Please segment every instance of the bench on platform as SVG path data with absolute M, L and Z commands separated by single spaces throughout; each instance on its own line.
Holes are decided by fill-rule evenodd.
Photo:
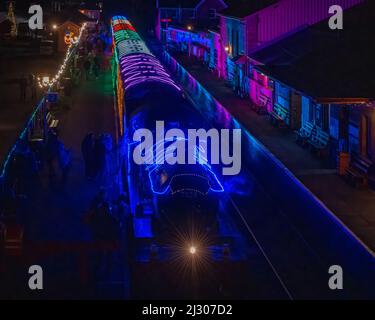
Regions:
M 298 130 L 295 131 L 296 135 L 296 142 L 304 146 L 307 142 L 308 140 L 311 136 L 315 127 L 315 126 L 313 123 L 309 122 L 305 122 L 302 127 Z
M 46 118 L 47 124 L 49 128 L 56 128 L 58 126 L 59 122 L 59 120 L 58 120 L 53 116 L 51 112 L 48 112 L 46 116 Z
M 370 171 L 374 164 L 373 165 L 372 161 L 355 153 L 354 152 L 351 156 L 351 160 L 350 165 L 346 170 L 346 175 L 347 181 L 355 187 L 363 186 L 367 186 L 369 181 L 369 179 Z
M 308 143 L 313 149 L 315 151 L 320 155 L 321 155 L 326 151 L 329 144 L 330 137 L 329 134 L 320 128 L 316 126 L 315 126 L 312 131 L 310 136 L 307 141 Z
M 23 242 L 24 229 L 23 226 L 16 224 L 10 223 L 12 224 L 6 224 L 3 233 L 4 233 L 3 238 L 4 238 L 3 243 L 3 253 L 7 256 L 19 256 L 22 254 Z
M 259 103 L 257 104 L 253 104 L 253 105 L 252 109 L 257 113 L 261 115 L 267 114 L 267 105 L 269 104 L 270 100 L 270 98 L 262 94 L 259 97 Z
M 272 124 L 278 127 L 287 127 L 287 121 L 289 117 L 289 110 L 282 106 L 278 104 L 275 104 L 271 113 L 270 114 L 270 120 Z

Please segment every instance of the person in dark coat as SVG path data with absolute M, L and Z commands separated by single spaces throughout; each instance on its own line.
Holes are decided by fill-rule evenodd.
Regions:
M 86 59 L 83 66 L 84 66 L 85 74 L 86 76 L 86 80 L 89 80 L 90 71 L 91 67 L 91 63 L 89 59 Z
M 61 187 L 64 188 L 66 184 L 69 170 L 70 170 L 71 164 L 71 151 L 65 148 L 64 144 L 63 143 L 59 141 L 58 148 L 58 161 L 61 173 Z
M 85 137 L 81 145 L 81 149 L 85 164 L 85 177 L 88 178 L 93 178 L 95 174 L 95 156 L 94 152 L 95 146 L 95 139 L 94 134 L 90 131 Z
M 61 173 L 61 185 L 63 186 L 66 180 L 68 170 L 70 162 L 70 152 L 65 148 L 63 143 L 58 139 L 58 134 L 54 131 L 50 130 L 48 134 L 47 144 L 46 145 L 45 156 L 48 169 L 50 182 L 54 188 L 56 186 L 57 178 Z
M 97 79 L 98 79 L 100 70 L 101 63 L 100 58 L 98 55 L 95 55 L 94 60 L 93 58 L 94 63 L 93 68 L 94 74 L 96 78 Z
M 95 174 L 98 175 L 103 175 L 105 171 L 106 163 L 106 149 L 105 142 L 102 135 L 95 141 L 95 153 L 94 151 L 95 159 Z
M 91 53 L 89 52 L 91 52 L 93 48 L 93 44 L 91 43 L 91 39 L 88 39 L 88 41 L 86 43 L 87 52 Z
M 112 252 L 118 248 L 119 242 L 120 232 L 119 223 L 112 214 L 112 208 L 109 202 L 106 201 L 99 204 L 98 207 L 94 210 L 93 215 L 90 221 L 91 230 L 93 239 L 98 245 L 103 245 L 101 252 L 97 258 L 96 267 L 102 267 L 107 275 L 112 271 L 113 257 Z
M 35 75 L 31 74 L 30 73 L 28 79 L 29 83 L 31 92 L 31 98 L 33 102 L 36 100 L 37 92 Z

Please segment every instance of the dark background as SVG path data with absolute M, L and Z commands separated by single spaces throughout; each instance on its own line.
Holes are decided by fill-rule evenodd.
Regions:
M 103 15 L 108 21 L 112 15 L 124 15 L 133 21 L 133 24 L 142 32 L 146 31 L 154 26 L 156 11 L 156 0 L 102 0 L 104 7 Z M 40 4 L 45 12 L 47 13 L 51 2 L 46 0 L 35 1 L 31 0 L 16 0 L 15 10 L 17 14 L 26 17 L 28 16 L 28 9 L 31 4 Z M 8 0 L 0 0 L 0 11 L 7 11 Z M 89 3 L 96 1 L 85 1 Z M 81 2 L 77 0 L 77 5 Z M 65 1 L 67 4 L 69 1 Z

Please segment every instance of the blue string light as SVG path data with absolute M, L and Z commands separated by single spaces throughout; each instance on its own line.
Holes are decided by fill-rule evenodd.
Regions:
M 170 184 L 173 178 L 171 179 L 169 184 L 161 191 L 157 191 L 154 185 L 154 181 L 152 175 L 154 172 L 165 164 L 157 164 L 159 161 L 164 159 L 163 163 L 164 162 L 171 158 L 174 155 L 171 153 L 165 153 L 165 150 L 161 150 L 157 151 L 160 144 L 167 142 L 181 141 L 188 142 L 188 139 L 179 137 L 174 137 L 177 139 L 168 139 L 155 143 L 146 154 L 151 155 L 152 159 L 147 157 L 145 160 L 145 164 L 152 162 L 152 164 L 146 165 L 145 169 L 148 173 L 148 177 L 150 182 L 151 189 L 154 194 L 163 195 L 167 193 L 170 189 Z M 210 186 L 210 191 L 217 193 L 225 192 L 224 188 L 216 174 L 214 172 L 206 157 L 203 156 L 204 150 L 201 145 L 195 147 L 194 156 L 196 161 L 196 165 L 203 167 L 207 175 L 206 177 L 199 175 L 202 178 L 206 179 Z M 131 156 L 130 146 L 137 144 L 137 142 L 133 142 L 128 145 L 128 164 L 130 167 L 130 162 L 129 160 Z M 211 182 L 210 177 L 211 177 L 217 186 L 217 188 L 214 187 Z M 196 176 L 198 174 L 185 174 L 187 175 Z
M 15 151 L 16 151 L 19 144 L 25 137 L 28 131 L 31 126 L 38 111 L 40 110 L 44 103 L 46 99 L 44 95 L 33 112 L 20 135 L 8 153 L 3 163 L 0 178 L 2 181 L 5 177 L 8 166 L 12 158 Z M 72 50 L 68 49 L 68 53 L 63 63 L 63 67 L 70 60 L 74 53 L 80 40 L 81 36 L 86 24 L 84 24 L 81 30 L 78 40 L 75 44 L 75 46 Z M 52 88 L 56 81 L 52 81 L 49 85 L 49 87 L 47 91 L 47 95 L 50 93 Z M 55 79 L 58 79 L 60 74 L 64 71 L 65 67 L 59 70 L 59 72 Z
M 9 163 L 12 158 L 13 155 L 17 148 L 19 143 L 24 139 L 28 131 L 28 130 L 32 123 L 37 113 L 40 109 L 45 101 L 45 97 L 43 97 L 27 122 L 26 125 L 15 143 L 8 153 L 3 165 L 0 177 L 2 179 L 5 177 L 7 168 Z

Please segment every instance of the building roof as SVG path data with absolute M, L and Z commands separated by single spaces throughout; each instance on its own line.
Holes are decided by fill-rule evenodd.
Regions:
M 78 25 L 80 25 L 86 22 L 94 21 L 94 20 L 76 10 L 72 9 L 73 10 L 65 10 L 56 14 L 52 15 L 48 17 L 47 22 L 53 23 L 59 25 L 60 25 L 66 22 L 66 21 L 70 21 Z
M 239 18 L 244 18 L 252 14 L 265 8 L 278 2 L 280 0 L 226 0 L 228 7 L 227 9 L 223 10 L 220 14 L 224 16 Z
M 375 98 L 375 82 L 373 57 L 375 56 L 375 42 L 370 40 L 375 33 L 375 26 L 370 22 L 375 20 L 375 3 L 372 1 L 345 11 L 345 20 L 344 30 L 333 30 L 329 29 L 327 20 L 314 26 L 305 29 L 258 50 L 251 54 L 251 58 L 264 64 L 256 67 L 273 78 L 307 95 L 317 99 L 327 98 L 331 99 L 342 98 Z
M 79 9 L 86 10 L 95 10 L 99 11 L 100 9 L 96 1 L 92 1 L 92 0 L 90 1 L 86 1 L 82 2 L 79 6 Z
M 163 8 L 179 8 L 177 7 L 186 8 L 194 8 L 203 0 L 160 0 L 159 3 L 159 7 Z

